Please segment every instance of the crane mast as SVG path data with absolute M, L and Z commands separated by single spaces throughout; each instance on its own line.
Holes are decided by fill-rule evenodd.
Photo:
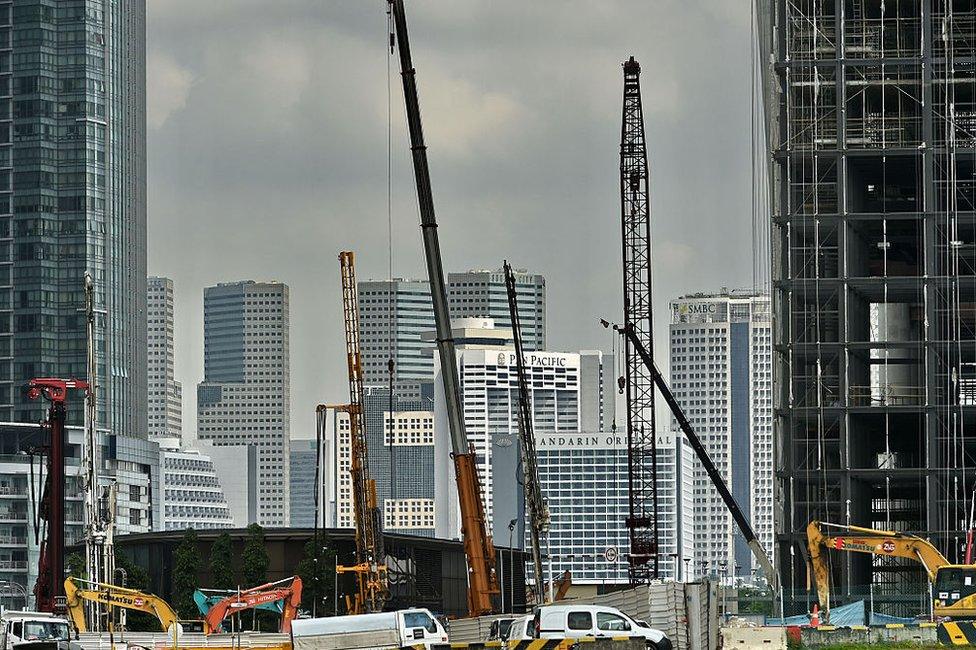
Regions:
M 529 394 L 527 374 L 524 361 L 520 320 L 517 301 L 516 277 L 510 265 L 505 260 L 504 268 L 510 316 L 512 326 L 515 351 L 518 388 L 518 423 L 521 446 L 521 455 L 526 505 L 529 516 L 529 533 L 535 584 L 535 592 L 540 602 L 545 600 L 543 585 L 545 581 L 542 562 L 542 540 L 548 533 L 550 522 L 549 512 L 541 490 L 535 444 L 534 429 Z
M 624 324 L 632 330 L 648 351 L 653 351 L 652 287 L 649 188 L 649 178 L 639 78 L 641 68 L 632 56 L 623 66 L 624 81 L 620 160 L 620 184 L 622 219 Z M 658 502 L 656 486 L 656 447 L 654 385 L 650 370 L 645 366 L 629 339 L 624 341 L 628 455 L 629 515 L 626 522 L 630 537 L 629 576 L 631 584 L 644 584 L 659 576 L 658 539 Z
M 451 439 L 461 517 L 462 536 L 468 567 L 468 597 L 469 615 L 476 616 L 493 611 L 492 596 L 499 592 L 495 566 L 495 548 L 488 532 L 475 455 L 469 445 L 466 432 L 460 395 L 456 352 L 451 330 L 444 276 L 416 83 L 416 73 L 411 58 L 403 0 L 388 0 L 393 22 L 398 50 L 421 222 L 424 250 L 435 320 L 436 339 L 445 393 L 445 404 Z
M 350 404 L 326 407 L 347 414 L 349 423 L 350 449 L 350 462 L 356 546 L 356 562 L 355 566 L 337 567 L 338 573 L 351 572 L 356 575 L 357 591 L 349 606 L 350 613 L 369 613 L 382 611 L 383 605 L 389 596 L 380 510 L 377 504 L 375 481 L 370 477 L 366 431 L 364 419 L 364 398 L 360 338 L 360 323 L 355 271 L 354 252 L 344 251 L 339 253 Z

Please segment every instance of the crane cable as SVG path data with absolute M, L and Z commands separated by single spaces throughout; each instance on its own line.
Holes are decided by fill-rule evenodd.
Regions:
M 395 429 L 394 406 L 394 398 L 396 363 L 394 357 L 394 339 L 396 335 L 395 316 L 396 318 L 394 278 L 392 199 L 392 168 L 393 164 L 392 145 L 392 60 L 395 44 L 395 34 L 393 25 L 392 6 L 387 4 L 387 30 L 389 35 L 387 53 L 387 207 L 388 265 L 388 360 L 387 364 L 388 374 L 389 459 L 389 473 L 390 477 L 389 496 L 391 504 L 396 495 L 396 477 L 394 445 Z M 386 512 L 385 506 L 381 511 Z

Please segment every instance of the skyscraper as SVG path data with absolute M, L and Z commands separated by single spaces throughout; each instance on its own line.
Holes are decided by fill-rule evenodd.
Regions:
M 175 378 L 174 315 L 174 288 L 172 279 L 159 277 L 149 277 L 148 282 L 147 309 L 148 365 L 148 401 L 149 435 L 151 439 L 182 437 L 182 386 Z
M 427 352 L 432 345 L 421 341 L 421 334 L 435 328 L 429 284 L 424 280 L 394 279 L 392 283 L 388 281 L 367 280 L 357 282 L 361 319 L 361 346 L 364 383 L 369 386 L 387 386 L 389 382 L 388 362 L 392 354 L 396 382 L 413 382 L 430 381 L 433 376 L 433 359 Z
M 27 400 L 20 388 L 32 376 L 84 377 L 86 373 L 86 324 L 84 316 L 84 273 L 91 272 L 96 286 L 96 349 L 99 392 L 99 424 L 117 434 L 146 438 L 146 253 L 145 0 L 106 4 L 92 0 L 55 0 L 42 3 L 0 2 L 0 41 L 6 49 L 0 58 L 0 238 L 0 361 L 0 421 L 36 422 L 43 418 L 44 402 Z M 80 399 L 69 404 L 71 422 L 82 422 Z
M 315 526 L 315 508 L 316 464 L 319 458 L 319 454 L 315 439 L 309 440 L 292 440 L 290 444 L 290 526 L 294 528 L 310 528 Z M 320 467 L 323 471 L 328 472 L 328 468 Z M 320 500 L 319 505 L 323 507 L 324 503 Z
M 972 471 L 976 440 L 972 435 L 976 357 L 972 306 L 976 300 L 973 247 L 976 241 L 974 132 L 976 85 L 970 64 L 976 35 L 972 4 L 940 0 L 813 2 L 767 2 L 760 3 L 759 48 L 765 80 L 772 195 L 770 215 L 777 388 L 778 558 L 786 594 L 797 593 L 796 610 L 805 606 L 804 528 L 811 519 L 911 532 L 931 539 L 951 562 L 959 561 L 974 483 Z M 916 563 L 854 555 L 833 562 L 833 594 L 840 600 L 870 591 L 887 613 L 916 614 L 902 604 L 906 593 L 928 594 L 924 573 Z
M 361 317 L 361 341 L 365 384 L 373 386 L 386 386 L 389 382 L 388 362 L 392 354 L 396 382 L 412 384 L 431 381 L 434 373 L 433 342 L 421 340 L 421 335 L 434 329 L 433 311 L 428 281 L 397 278 L 391 282 L 384 280 L 368 280 L 357 283 Z M 504 274 L 503 270 L 448 273 L 449 311 L 452 320 L 463 318 L 491 318 L 499 328 L 511 328 Z M 516 273 L 524 346 L 526 351 L 545 350 L 546 334 L 546 286 L 544 276 L 521 270 Z
M 161 529 L 172 530 L 230 528 L 234 526 L 234 519 L 213 460 L 208 456 L 195 449 L 181 449 L 179 438 L 158 438 L 157 442 L 160 446 L 160 463 L 163 474 L 163 518 Z
M 768 297 L 748 292 L 724 292 L 717 294 L 701 294 L 686 296 L 671 302 L 670 347 L 670 372 L 673 392 L 764 546 L 771 548 L 773 537 L 772 415 L 771 328 Z M 748 578 L 753 574 L 751 553 L 721 499 L 701 465 L 696 463 L 694 480 L 695 524 L 695 568 L 725 577 L 738 576 Z
M 289 300 L 288 287 L 280 282 L 241 281 L 206 288 L 204 298 L 204 381 L 198 385 L 198 437 L 218 445 L 253 445 L 257 454 L 257 523 L 266 526 L 287 526 L 289 521 L 290 419 Z
M 498 328 L 512 329 L 504 271 L 499 270 L 471 270 L 461 273 L 448 273 L 448 284 L 450 316 L 454 319 L 469 317 L 480 318 L 491 318 Z M 515 274 L 524 351 L 545 350 L 547 341 L 546 300 L 546 283 L 543 275 L 530 273 L 524 269 L 517 269 Z

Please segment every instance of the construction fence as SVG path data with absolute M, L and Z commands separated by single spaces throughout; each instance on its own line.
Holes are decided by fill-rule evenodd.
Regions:
M 559 604 L 588 604 L 614 607 L 635 619 L 645 621 L 649 626 L 665 633 L 672 643 L 673 650 L 715 650 L 718 646 L 718 612 L 719 598 L 716 586 L 710 582 L 690 583 L 668 583 L 645 585 L 634 588 L 596 596 L 563 601 Z M 487 640 L 492 621 L 505 617 L 491 616 L 450 621 L 449 634 L 452 642 L 469 643 L 483 642 Z

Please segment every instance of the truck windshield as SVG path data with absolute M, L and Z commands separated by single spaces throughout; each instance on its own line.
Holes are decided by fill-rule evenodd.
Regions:
M 52 621 L 24 621 L 24 640 L 70 640 L 68 623 Z
M 404 626 L 409 629 L 420 628 L 425 628 L 428 632 L 436 634 L 438 631 L 435 621 L 425 613 L 421 612 L 406 612 L 404 615 Z

